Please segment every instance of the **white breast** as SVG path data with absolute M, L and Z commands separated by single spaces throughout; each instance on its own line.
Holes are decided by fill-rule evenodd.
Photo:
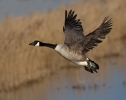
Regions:
M 55 49 L 57 52 L 65 58 L 74 63 L 81 66 L 87 66 L 88 65 L 87 61 L 83 61 L 82 59 L 84 59 L 81 57 L 83 56 L 76 53 L 72 52 L 74 51 L 69 50 L 69 48 L 64 44 L 58 44 Z M 85 58 L 85 60 L 86 60 L 86 59 Z
M 66 45 L 62 44 L 58 44 L 55 49 L 58 53 L 67 59 L 68 59 L 70 60 L 69 55 L 70 57 L 70 52 L 69 54 L 68 49 Z
M 79 61 L 82 60 L 82 56 L 77 53 L 76 53 L 73 51 L 69 49 L 70 48 L 66 46 L 68 45 L 62 44 L 58 44 L 55 49 L 57 52 L 65 58 L 73 62 L 75 61 Z M 77 63 L 76 62 L 76 64 L 77 64 Z
M 58 44 L 55 49 L 57 52 L 61 52 L 62 48 L 63 48 L 64 44 Z

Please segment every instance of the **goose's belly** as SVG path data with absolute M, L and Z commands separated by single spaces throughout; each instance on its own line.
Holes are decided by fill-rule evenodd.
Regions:
M 68 60 L 78 65 L 83 66 L 87 66 L 88 65 L 86 60 L 84 59 L 85 58 L 80 55 L 76 54 L 73 55 L 72 53 L 68 53 L 68 54 L 63 52 L 61 53 L 59 53 L 59 54 Z
M 58 52 L 59 54 L 68 60 L 69 60 L 77 64 L 79 63 L 77 62 L 84 61 L 84 55 L 80 55 L 80 54 L 73 51 L 69 52 L 68 50 L 63 50 L 65 49 L 61 50 L 61 52 Z
M 78 65 L 84 66 L 82 65 L 87 65 L 86 58 L 86 56 L 82 54 L 75 52 L 77 51 L 72 50 L 65 45 L 63 44 L 58 44 L 55 49 L 59 54 L 68 60 Z

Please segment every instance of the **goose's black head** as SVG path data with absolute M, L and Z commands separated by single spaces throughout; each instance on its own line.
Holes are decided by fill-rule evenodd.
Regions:
M 45 44 L 40 41 L 36 40 L 35 41 L 29 44 L 29 45 L 36 46 L 45 46 Z
M 44 46 L 49 47 L 55 49 L 55 47 L 58 45 L 56 44 L 44 43 L 40 41 L 36 40 L 35 41 L 29 44 L 29 45 L 36 46 Z

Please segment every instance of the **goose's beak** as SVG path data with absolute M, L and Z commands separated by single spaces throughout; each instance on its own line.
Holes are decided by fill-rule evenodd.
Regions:
M 28 44 L 31 45 L 33 46 L 35 44 L 33 42 Z

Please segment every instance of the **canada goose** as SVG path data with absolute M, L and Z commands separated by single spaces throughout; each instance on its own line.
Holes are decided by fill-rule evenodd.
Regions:
M 83 28 L 81 24 L 80 19 L 76 19 L 77 15 L 78 14 L 74 14 L 74 11 L 70 10 L 68 14 L 66 10 L 65 13 L 65 20 L 63 28 L 63 30 L 65 37 L 64 44 L 56 44 L 44 43 L 40 41 L 36 40 L 28 45 L 37 46 L 44 46 L 49 47 L 55 50 L 62 56 L 68 60 L 78 65 L 84 66 L 85 70 L 89 71 L 89 72 L 93 73 L 94 70 L 96 73 L 98 68 L 99 70 L 99 65 L 97 64 L 93 61 L 89 59 L 86 55 L 87 52 L 92 49 L 100 43 L 103 41 L 100 39 L 104 39 L 106 35 L 110 32 L 112 28 L 111 29 L 112 23 L 112 18 L 110 19 L 107 18 L 109 17 L 105 17 L 103 21 L 99 27 L 95 30 L 87 35 L 84 36 L 83 32 Z

